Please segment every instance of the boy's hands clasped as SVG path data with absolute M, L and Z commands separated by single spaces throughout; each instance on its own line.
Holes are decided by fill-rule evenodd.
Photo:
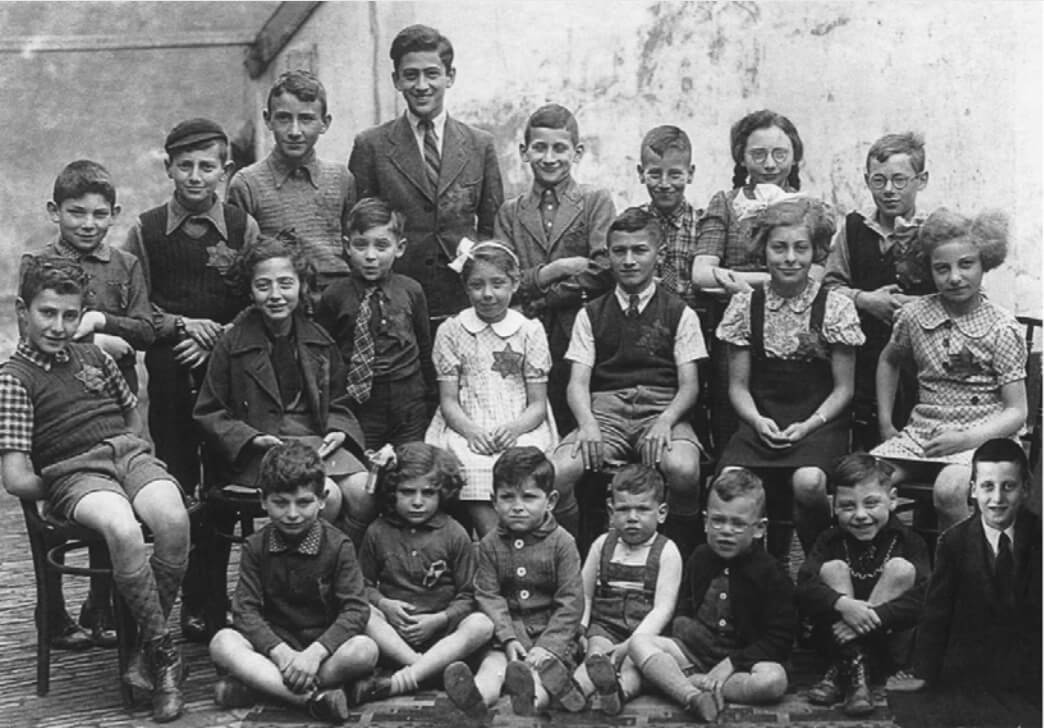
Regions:
M 301 651 L 295 650 L 284 642 L 271 649 L 270 656 L 282 675 L 284 683 L 290 691 L 301 694 L 318 688 L 318 673 L 321 663 L 328 655 L 326 649 L 318 643 L 313 643 Z

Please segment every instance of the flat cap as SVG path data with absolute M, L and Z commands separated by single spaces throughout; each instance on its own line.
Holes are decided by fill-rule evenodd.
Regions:
M 178 123 L 167 135 L 164 147 L 168 153 L 191 146 L 211 141 L 219 141 L 228 142 L 227 135 L 219 124 L 211 120 L 203 118 L 194 118 Z

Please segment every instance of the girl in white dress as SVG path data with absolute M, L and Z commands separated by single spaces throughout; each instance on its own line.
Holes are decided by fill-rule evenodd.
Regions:
M 425 436 L 425 442 L 453 451 L 463 465 L 466 484 L 459 494 L 480 537 L 495 527 L 497 519 L 491 503 L 492 487 L 492 467 L 498 455 L 508 447 L 530 445 L 549 451 L 557 444 L 557 435 L 548 409 L 546 391 L 550 357 L 543 326 L 508 307 L 519 283 L 519 263 L 514 253 L 504 244 L 493 241 L 476 244 L 464 238 L 452 267 L 462 275 L 471 306 L 442 324 L 436 334 L 433 353 L 441 403 Z

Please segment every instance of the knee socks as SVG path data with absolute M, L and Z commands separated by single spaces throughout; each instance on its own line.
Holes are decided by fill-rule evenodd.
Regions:
M 392 696 L 405 694 L 415 692 L 418 688 L 418 684 L 412 670 L 411 666 L 404 666 L 394 673 L 391 677 L 391 684 L 390 693 Z
M 156 581 L 151 566 L 146 562 L 133 572 L 127 573 L 114 571 L 113 578 L 119 592 L 124 599 L 140 630 L 142 643 L 167 634 L 166 621 L 158 598 Z
M 179 564 L 170 563 L 153 553 L 149 561 L 154 577 L 158 599 L 164 620 L 168 619 L 170 614 L 187 566 L 187 560 Z
M 698 694 L 700 690 L 690 683 L 673 657 L 665 652 L 657 652 L 650 656 L 640 667 L 641 672 L 649 682 L 655 685 L 678 704 L 685 705 L 691 696 Z

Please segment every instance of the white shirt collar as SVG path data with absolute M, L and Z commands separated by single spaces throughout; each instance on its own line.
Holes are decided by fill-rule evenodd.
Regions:
M 504 318 L 495 323 L 489 323 L 481 319 L 473 307 L 462 311 L 458 316 L 458 320 L 465 330 L 472 335 L 477 335 L 487 328 L 492 329 L 495 334 L 502 338 L 507 338 L 515 334 L 519 330 L 526 319 L 521 313 L 509 308 Z
M 639 313 L 643 312 L 656 290 L 656 283 L 653 279 L 648 286 L 642 291 L 638 293 L 638 305 Z M 626 311 L 630 307 L 629 298 L 631 294 L 626 293 L 618 284 L 615 289 L 615 294 L 622 310 Z
M 444 132 L 447 119 L 447 113 L 444 107 L 443 110 L 436 116 L 432 118 L 433 127 L 436 137 L 436 142 L 441 155 L 444 144 Z M 420 118 L 407 109 L 405 113 L 408 121 L 421 150 L 422 157 L 423 159 L 423 146 L 424 134 L 423 130 L 419 128 Z
M 985 535 L 994 555 L 998 553 L 1000 535 L 1001 531 L 990 526 L 983 520 L 983 524 Z M 1009 538 L 1010 546 L 1014 549 L 1015 530 L 1013 521 L 1012 525 L 1002 531 L 1007 534 Z

